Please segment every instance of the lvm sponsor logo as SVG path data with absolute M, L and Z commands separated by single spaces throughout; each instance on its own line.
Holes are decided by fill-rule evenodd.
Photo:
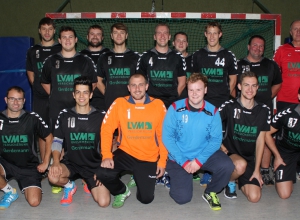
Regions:
M 204 75 L 211 76 L 223 76 L 223 69 L 221 68 L 201 68 L 201 70 Z
M 138 129 L 142 129 L 151 130 L 152 128 L 152 123 L 150 122 L 127 122 L 127 127 L 129 130 Z
M 2 135 L 2 137 L 1 137 L 3 145 L 7 146 L 11 145 L 18 146 L 27 145 L 28 143 L 28 136 L 26 135 Z
M 130 76 L 130 68 L 109 68 L 109 72 L 110 76 Z
M 150 76 L 153 78 L 165 78 L 172 79 L 173 77 L 173 71 L 159 71 L 151 70 L 150 72 Z
M 255 136 L 257 133 L 257 126 L 249 126 L 237 124 L 235 124 L 234 127 L 234 133 L 235 133 L 246 136 Z
M 95 139 L 95 133 L 70 133 L 70 137 L 71 141 L 94 141 Z
M 75 78 L 80 77 L 78 76 L 82 76 L 79 74 L 58 74 L 57 76 L 57 80 L 58 84 L 71 83 L 73 83 Z
M 290 131 L 288 132 L 288 136 L 291 141 L 298 142 L 300 146 L 300 133 L 297 133 Z

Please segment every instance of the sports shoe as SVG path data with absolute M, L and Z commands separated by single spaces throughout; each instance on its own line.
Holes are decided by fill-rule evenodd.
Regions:
M 193 176 L 193 180 L 196 181 L 200 180 L 200 177 L 198 173 L 194 173 Z
M 90 195 L 91 193 L 91 192 L 88 188 L 87 184 L 84 182 L 83 183 L 83 189 L 85 193 Z
M 268 172 L 264 172 L 264 171 L 261 173 L 263 181 L 265 185 L 274 185 L 274 179 L 272 178 L 271 177 L 268 170 Z
M 130 188 L 137 186 L 136 185 L 136 183 L 133 175 L 131 175 L 130 180 L 127 184 L 127 187 Z
M 155 185 L 164 185 L 163 177 L 159 177 L 161 178 L 156 179 L 156 181 Z
M 77 189 L 77 187 L 73 181 L 72 182 L 73 186 L 70 188 L 65 187 L 64 190 L 63 196 L 60 202 L 61 205 L 63 206 L 67 206 L 71 204 L 72 202 L 73 195 L 74 195 Z
M 224 192 L 224 196 L 229 199 L 235 199 L 237 198 L 236 189 L 236 183 L 234 182 L 229 182 L 227 186 L 225 188 Z
M 221 205 L 219 201 L 219 199 L 215 192 L 210 192 L 209 194 L 204 192 L 204 195 L 203 193 L 202 197 L 209 205 L 211 209 L 217 211 L 217 210 L 221 210 Z
M 170 189 L 170 178 L 167 172 L 166 171 L 162 178 L 164 185 L 167 189 Z
M 17 193 L 15 188 L 14 187 L 12 192 L 8 192 L 4 194 L 0 201 L 0 209 L 4 209 L 8 208 L 11 204 L 13 202 L 19 198 L 18 193 Z
M 114 197 L 114 201 L 112 205 L 112 208 L 121 208 L 124 204 L 125 200 L 129 197 L 131 193 L 128 187 L 126 185 L 126 189 L 125 193 L 117 195 Z
M 52 186 L 52 192 L 53 194 L 57 194 L 61 192 L 62 191 L 62 187 L 56 186 Z
M 207 183 L 208 185 L 211 181 L 211 177 L 212 178 L 210 174 L 208 173 L 204 173 L 203 176 L 200 181 L 200 185 L 203 186 L 207 186 Z
M 300 179 L 300 173 L 296 173 L 296 177 L 299 181 Z

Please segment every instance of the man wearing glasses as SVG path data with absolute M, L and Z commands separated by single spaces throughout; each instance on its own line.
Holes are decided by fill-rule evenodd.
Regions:
M 42 174 L 47 169 L 50 159 L 51 151 L 52 135 L 48 126 L 39 115 L 34 112 L 26 112 L 23 108 L 25 101 L 25 93 L 23 89 L 17 86 L 13 86 L 7 90 L 5 101 L 8 108 L 0 113 L 0 188 L 4 193 L 4 194 L 0 201 L 0 209 L 6 209 L 18 198 L 18 194 L 15 188 L 8 184 L 8 180 L 14 177 L 18 183 L 19 188 L 24 194 L 27 201 L 31 206 L 35 207 L 40 204 L 42 197 L 41 182 L 42 178 Z M 46 141 L 46 147 L 45 156 L 43 162 L 39 165 L 39 160 L 37 155 L 36 134 Z

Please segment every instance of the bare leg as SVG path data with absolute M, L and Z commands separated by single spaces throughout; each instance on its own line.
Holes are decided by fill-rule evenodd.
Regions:
M 42 190 L 40 188 L 36 187 L 28 187 L 30 188 L 26 188 L 24 192 L 25 197 L 30 206 L 35 207 L 39 205 L 42 199 Z
M 230 181 L 234 181 L 245 172 L 247 164 L 246 160 L 244 159 L 240 156 L 236 154 L 232 154 L 231 156 L 230 154 L 230 157 L 232 161 L 235 166 L 235 168 L 231 176 Z
M 241 188 L 242 191 L 246 197 L 247 197 L 248 201 L 255 203 L 256 203 L 260 200 L 261 196 L 261 188 L 259 186 L 252 184 L 247 184 L 242 187 Z
M 289 198 L 290 197 L 293 190 L 293 182 L 291 181 L 285 181 L 283 182 L 279 182 L 275 184 L 275 187 L 280 198 L 285 199 Z
M 100 207 L 107 207 L 110 203 L 110 198 L 111 198 L 109 190 L 103 185 L 101 183 L 96 187 L 94 187 L 91 191 L 91 193 L 95 201 L 96 202 L 97 202 Z

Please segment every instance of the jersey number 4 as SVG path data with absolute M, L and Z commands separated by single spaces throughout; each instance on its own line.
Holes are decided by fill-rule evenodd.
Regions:
M 218 66 L 223 66 L 224 68 L 225 64 L 225 58 L 222 59 L 222 60 L 218 57 L 216 61 L 215 60 L 215 65 Z

